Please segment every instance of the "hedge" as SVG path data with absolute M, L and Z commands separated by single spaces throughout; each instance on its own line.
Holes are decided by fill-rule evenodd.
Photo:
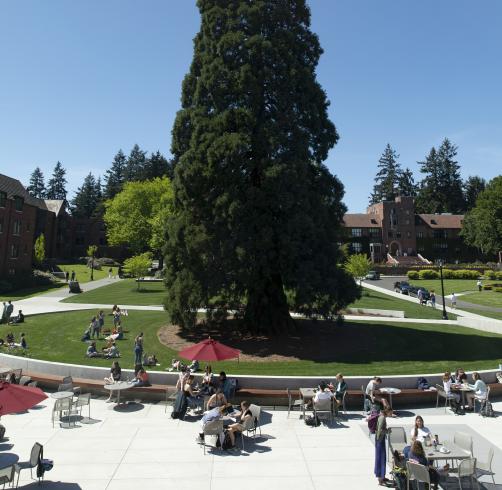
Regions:
M 477 279 L 480 277 L 480 273 L 477 271 L 471 270 L 467 270 L 463 269 L 465 270 L 455 270 L 454 273 L 454 278 L 457 279 Z
M 419 278 L 419 272 L 414 270 L 411 270 L 407 272 L 407 276 L 409 280 L 418 280 Z
M 461 270 L 443 269 L 443 279 L 464 279 L 475 280 L 480 277 L 480 272 L 473 270 L 467 270 L 465 269 Z M 432 269 L 424 269 L 419 271 L 408 271 L 407 275 L 410 280 L 423 279 L 436 279 L 440 278 L 439 271 Z
M 435 270 L 422 270 L 420 271 L 419 272 L 419 279 L 438 279 L 439 277 L 439 273 Z
M 502 293 L 502 287 L 497 287 L 499 288 L 495 288 L 494 291 L 498 293 Z

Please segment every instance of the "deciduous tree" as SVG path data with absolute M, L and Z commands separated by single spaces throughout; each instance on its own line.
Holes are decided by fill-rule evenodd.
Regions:
M 364 254 L 353 254 L 348 257 L 345 264 L 345 268 L 349 274 L 350 274 L 355 278 L 353 279 L 359 280 L 360 284 L 362 283 L 362 279 L 367 275 L 371 268 L 372 263 L 370 259 Z
M 152 262 L 152 257 L 149 251 L 144 253 L 134 256 L 125 260 L 123 268 L 124 271 L 132 276 L 137 279 L 141 278 L 147 275 L 148 271 L 151 266 Z M 137 285 L 138 291 L 140 288 L 140 281 L 137 281 Z

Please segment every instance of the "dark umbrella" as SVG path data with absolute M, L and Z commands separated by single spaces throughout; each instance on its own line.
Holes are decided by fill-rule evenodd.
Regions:
M 238 358 L 240 354 L 240 351 L 225 345 L 210 338 L 209 338 L 198 343 L 179 352 L 179 356 L 187 359 L 194 360 L 194 359 L 206 361 L 220 361 L 228 359 Z
M 31 408 L 47 398 L 46 394 L 41 389 L 34 387 L 17 385 L 6 382 L 0 381 L 0 416 L 8 414 L 23 412 L 24 411 Z

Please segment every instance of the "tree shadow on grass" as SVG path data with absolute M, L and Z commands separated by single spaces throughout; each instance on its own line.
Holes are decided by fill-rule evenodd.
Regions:
M 475 335 L 473 330 L 461 329 L 461 333 L 451 331 L 453 327 L 442 325 L 422 327 L 405 324 L 347 322 L 340 326 L 331 322 L 298 320 L 296 331 L 286 335 L 277 336 L 253 335 L 243 333 L 235 321 L 228 321 L 217 327 L 206 324 L 198 325 L 197 330 L 179 330 L 178 337 L 184 341 L 196 343 L 210 336 L 216 340 L 241 350 L 242 354 L 272 360 L 274 356 L 288 357 L 290 361 L 305 360 L 323 363 L 334 362 L 353 364 L 366 364 L 374 362 L 431 361 L 443 360 L 453 362 L 458 361 L 462 362 L 498 359 L 502 350 L 502 337 Z

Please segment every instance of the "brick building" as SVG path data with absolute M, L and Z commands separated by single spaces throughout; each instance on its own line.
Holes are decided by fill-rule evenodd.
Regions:
M 106 230 L 103 222 L 100 218 L 81 219 L 71 216 L 68 212 L 66 200 L 44 200 L 31 197 L 19 180 L 0 174 L 0 280 L 32 269 L 33 259 L 33 248 L 36 238 L 43 233 L 45 238 L 47 258 L 69 259 L 84 256 L 89 245 L 94 244 L 98 245 L 98 255 L 115 258 L 122 258 L 125 251 L 119 247 L 108 247 L 106 240 Z
M 479 254 L 476 250 L 465 245 L 459 234 L 462 228 L 463 215 L 441 214 L 415 214 L 414 198 L 401 196 L 392 201 L 386 201 L 374 204 L 368 207 L 366 213 L 344 215 L 344 225 L 347 231 L 347 240 L 353 253 L 365 253 L 375 262 L 384 262 L 399 263 L 404 265 L 421 264 L 440 259 L 450 262 L 459 261 L 471 261 L 477 258 Z

